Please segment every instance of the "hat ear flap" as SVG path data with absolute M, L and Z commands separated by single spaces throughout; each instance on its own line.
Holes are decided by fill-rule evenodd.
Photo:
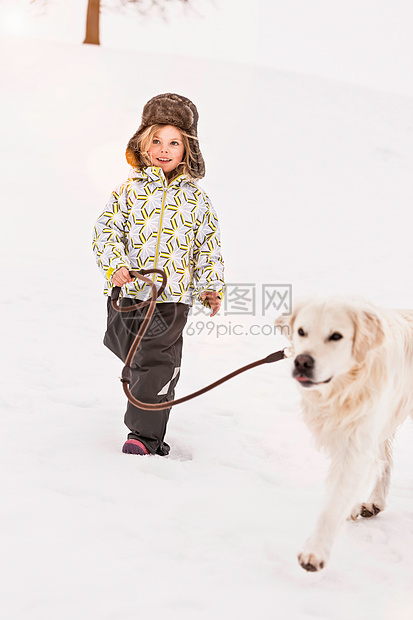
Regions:
M 134 168 L 138 168 L 140 165 L 139 160 L 136 153 L 128 146 L 125 153 L 126 159 L 129 165 Z
M 367 353 L 372 349 L 377 348 L 383 344 L 385 336 L 383 323 L 380 317 L 376 311 L 371 309 L 353 313 L 353 318 L 355 325 L 355 333 L 353 345 L 353 356 L 358 363 L 362 363 L 366 357 Z

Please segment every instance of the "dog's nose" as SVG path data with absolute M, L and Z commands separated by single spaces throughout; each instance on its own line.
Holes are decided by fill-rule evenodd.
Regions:
M 305 354 L 300 354 L 295 358 L 294 363 L 296 370 L 299 371 L 304 372 L 304 373 L 309 371 L 313 369 L 314 367 L 315 362 L 314 358 L 309 355 Z

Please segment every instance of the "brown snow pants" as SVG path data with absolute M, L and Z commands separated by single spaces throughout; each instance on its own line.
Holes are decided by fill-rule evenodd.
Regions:
M 165 402 L 173 399 L 181 364 L 183 333 L 190 307 L 182 303 L 166 303 L 156 303 L 156 309 L 131 366 L 132 374 L 130 389 L 133 396 L 142 402 L 155 403 Z M 152 454 L 167 455 L 170 448 L 164 440 L 170 409 L 158 411 L 148 411 L 136 407 L 128 401 L 124 421 L 130 432 L 127 438 L 140 440 Z M 146 313 L 147 307 L 126 313 L 120 313 L 113 309 L 109 298 L 108 309 L 107 330 L 104 337 L 104 344 L 124 362 Z M 119 301 L 121 306 L 129 306 L 139 303 L 137 299 L 123 298 Z

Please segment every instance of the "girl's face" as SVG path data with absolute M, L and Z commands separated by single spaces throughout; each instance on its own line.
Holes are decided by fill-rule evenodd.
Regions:
M 170 172 L 174 170 L 182 161 L 184 156 L 184 146 L 181 131 L 177 128 L 170 125 L 165 125 L 156 132 L 148 149 L 149 156 L 153 165 L 161 168 L 166 176 Z

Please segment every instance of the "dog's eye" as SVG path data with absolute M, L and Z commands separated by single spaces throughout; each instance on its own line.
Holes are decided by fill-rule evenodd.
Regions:
M 297 332 L 299 336 L 304 337 L 305 335 L 305 333 L 303 329 L 301 328 L 299 328 Z
M 335 341 L 339 340 L 343 338 L 342 334 L 341 334 L 338 332 L 334 332 L 329 338 L 330 341 Z

